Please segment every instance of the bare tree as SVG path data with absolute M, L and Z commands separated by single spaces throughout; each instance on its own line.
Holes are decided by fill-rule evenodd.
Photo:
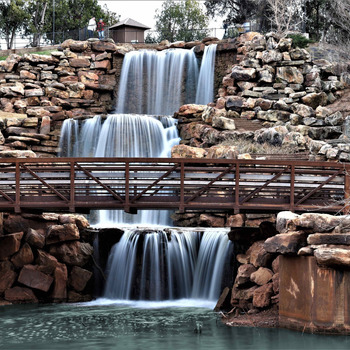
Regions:
M 303 17 L 303 0 L 296 0 L 292 1 L 288 0 L 255 0 L 258 5 L 262 1 L 266 2 L 270 10 L 271 16 L 269 19 L 271 21 L 271 25 L 276 32 L 283 35 L 292 30 L 296 30 L 302 21 Z

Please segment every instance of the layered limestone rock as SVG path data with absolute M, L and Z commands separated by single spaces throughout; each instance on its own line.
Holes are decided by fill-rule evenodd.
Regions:
M 292 47 L 292 39 L 280 38 L 272 33 L 265 35 L 251 33 L 242 35 L 235 41 L 238 63 L 233 65 L 228 74 L 224 76 L 218 93 L 216 102 L 204 107 L 189 105 L 182 106 L 174 116 L 178 119 L 182 145 L 206 149 L 205 158 L 238 158 L 240 153 L 247 153 L 241 147 L 236 147 L 235 152 L 228 151 L 219 153 L 211 152 L 211 148 L 220 144 L 241 145 L 246 142 L 286 149 L 288 153 L 310 152 L 310 159 L 350 161 L 350 149 L 348 145 L 348 136 L 345 132 L 349 117 L 339 111 L 335 111 L 326 107 L 344 94 L 343 90 L 346 86 L 348 67 L 344 65 L 323 60 L 312 60 L 307 50 Z M 265 153 L 262 151 L 257 151 L 252 148 L 249 153 Z M 270 150 L 266 147 L 266 154 Z M 188 156 L 182 152 L 183 156 Z
M 58 302 L 71 302 L 92 300 L 92 238 L 87 234 L 89 225 L 87 221 L 83 216 L 70 214 L 62 215 L 57 214 L 27 215 L 5 215 L 3 226 L 3 232 L 0 236 L 0 304 L 7 303 Z

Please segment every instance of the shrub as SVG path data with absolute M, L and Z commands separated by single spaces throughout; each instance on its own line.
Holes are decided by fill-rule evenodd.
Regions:
M 292 47 L 295 48 L 299 47 L 300 48 L 306 48 L 309 44 L 315 42 L 312 40 L 307 38 L 301 34 L 291 34 L 287 36 L 293 40 Z

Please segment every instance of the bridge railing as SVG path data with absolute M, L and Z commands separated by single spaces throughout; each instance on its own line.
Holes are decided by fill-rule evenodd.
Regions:
M 231 210 L 237 213 L 243 211 L 278 211 L 282 210 L 336 212 L 345 211 L 347 207 L 347 199 L 350 195 L 349 165 L 333 162 L 288 161 L 267 160 L 141 158 L 34 158 L 32 159 L 2 159 L 0 166 L 0 211 L 59 211 L 84 212 L 94 209 L 121 209 L 127 212 L 135 212 L 139 209 L 176 209 L 182 212 L 190 210 Z

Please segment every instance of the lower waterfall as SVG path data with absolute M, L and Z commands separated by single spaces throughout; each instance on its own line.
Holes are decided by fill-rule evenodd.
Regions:
M 125 231 L 119 242 L 112 247 L 107 264 L 107 279 L 103 297 L 107 299 L 120 300 L 151 300 L 156 301 L 182 299 L 190 299 L 217 300 L 222 290 L 222 279 L 225 269 L 232 263 L 233 245 L 228 238 L 227 229 L 182 229 L 168 228 L 161 230 L 142 230 L 136 228 Z

